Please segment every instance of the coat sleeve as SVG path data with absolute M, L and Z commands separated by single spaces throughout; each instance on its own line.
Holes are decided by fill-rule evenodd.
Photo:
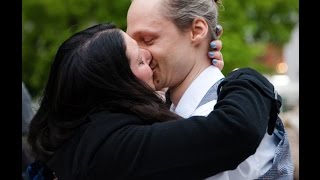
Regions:
M 110 172 L 117 174 L 121 173 L 125 176 L 150 179 L 160 179 L 169 177 L 176 178 L 187 177 L 187 179 L 202 179 L 216 174 L 223 171 L 234 169 L 250 155 L 254 154 L 266 131 L 268 123 L 270 111 L 272 104 L 272 99 L 267 95 L 254 83 L 246 79 L 236 78 L 227 80 L 220 92 L 218 100 L 214 110 L 206 117 L 197 116 L 186 119 L 161 123 L 156 123 L 151 125 L 131 124 L 122 125 L 113 132 L 109 134 L 107 139 L 97 152 L 99 158 L 95 159 L 97 164 L 105 164 L 106 169 L 110 168 Z M 273 88 L 272 84 L 268 84 L 268 88 Z M 102 155 L 108 151 L 108 156 Z M 128 117 L 126 122 L 131 122 Z

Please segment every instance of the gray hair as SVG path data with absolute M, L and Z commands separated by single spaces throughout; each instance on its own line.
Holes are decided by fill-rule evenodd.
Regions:
M 183 31 L 190 27 L 193 21 L 196 17 L 203 17 L 208 24 L 209 28 L 209 31 L 212 39 L 217 39 L 216 35 L 215 30 L 217 26 L 218 19 L 217 0 L 164 0 L 162 6 L 162 11 L 164 16 L 170 20 L 182 31 Z

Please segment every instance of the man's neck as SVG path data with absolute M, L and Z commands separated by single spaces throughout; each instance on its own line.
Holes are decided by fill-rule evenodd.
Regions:
M 207 60 L 202 62 L 204 63 L 199 63 L 195 64 L 195 65 L 187 76 L 182 83 L 175 87 L 172 87 L 168 90 L 170 90 L 170 98 L 173 104 L 176 106 L 179 102 L 181 98 L 187 89 L 190 85 L 205 69 L 211 65 L 209 60 L 205 59 Z

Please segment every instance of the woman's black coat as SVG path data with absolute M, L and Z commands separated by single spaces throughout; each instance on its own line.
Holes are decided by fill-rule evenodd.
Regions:
M 191 117 L 185 120 L 180 120 L 149 124 L 142 121 L 136 116 L 125 114 L 118 114 L 106 112 L 100 112 L 89 116 L 91 122 L 82 127 L 70 141 L 57 151 L 47 164 L 55 173 L 59 180 L 132 179 L 203 179 L 223 171 L 234 169 L 250 155 L 254 154 L 266 131 L 268 126 L 270 112 L 276 104 L 274 98 L 278 97 L 281 106 L 281 98 L 274 94 L 273 86 L 262 75 L 251 69 L 246 68 L 235 71 L 228 75 L 221 84 L 218 100 L 214 110 L 206 117 Z

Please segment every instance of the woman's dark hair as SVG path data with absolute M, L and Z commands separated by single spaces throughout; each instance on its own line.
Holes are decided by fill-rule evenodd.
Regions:
M 45 162 L 61 144 L 70 138 L 80 126 L 88 122 L 87 116 L 95 112 L 104 111 L 124 113 L 137 115 L 143 120 L 150 123 L 177 119 L 178 116 L 170 112 L 167 107 L 150 87 L 135 77 L 130 68 L 126 53 L 126 47 L 123 35 L 120 30 L 111 24 L 98 24 L 75 34 L 68 39 L 59 47 L 50 70 L 49 76 L 40 105 L 39 109 L 31 122 L 28 137 L 32 150 L 36 159 Z

